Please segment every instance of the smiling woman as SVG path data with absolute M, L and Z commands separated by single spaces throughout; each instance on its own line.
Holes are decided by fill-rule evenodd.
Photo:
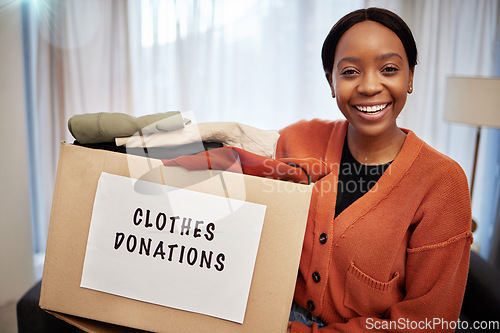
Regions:
M 341 115 L 330 96 L 330 86 L 322 82 L 321 65 L 317 59 L 324 37 L 333 23 L 345 13 L 368 4 L 386 4 L 404 16 L 419 43 L 419 59 L 413 92 L 399 118 L 399 125 L 408 126 L 430 145 L 458 160 L 467 173 L 472 170 L 475 130 L 466 126 L 446 124 L 442 119 L 445 79 L 448 74 L 489 76 L 500 73 L 494 70 L 499 58 L 493 58 L 498 39 L 498 1 L 482 0 L 433 1 L 365 0 L 252 1 L 234 5 L 232 1 L 176 1 L 172 0 L 114 1 L 103 0 L 81 1 L 36 1 L 36 7 L 31 1 L 4 0 L 3 4 L 22 4 L 25 39 L 26 74 L 29 96 L 27 107 L 31 173 L 33 226 L 35 251 L 43 256 L 45 245 L 60 140 L 73 141 L 66 127 L 67 118 L 79 113 L 107 111 L 123 111 L 138 116 L 168 110 L 195 110 L 199 121 L 237 121 L 263 128 L 281 128 L 300 119 L 324 118 L 337 119 Z M 486 258 L 489 252 L 488 240 L 497 220 L 498 177 L 495 173 L 498 157 L 498 135 L 491 129 L 482 129 L 481 150 L 488 159 L 483 163 L 479 162 L 475 188 L 475 218 L 479 224 L 474 243 L 482 238 L 481 251 Z M 391 29 L 409 51 L 411 46 L 398 29 Z M 364 189 L 367 182 L 353 182 L 348 179 L 342 188 L 351 189 L 356 184 Z M 331 54 L 326 57 L 333 67 L 335 47 L 325 47 Z M 143 40 L 142 33 L 152 25 L 154 34 Z M 175 12 L 168 12 L 173 5 L 180 7 L 194 5 L 187 10 L 180 8 Z M 344 31 L 335 34 L 337 41 L 351 26 L 343 24 Z M 351 170 L 365 170 L 360 164 L 352 164 Z M 244 13 L 232 11 L 233 6 L 247 9 Z M 9 41 L 1 51 L 7 52 L 13 48 Z M 302 132 L 299 136 L 304 143 L 309 133 Z M 322 182 L 326 189 L 338 184 Z M 3 98 L 5 111 L 12 109 Z M 172 13 L 177 22 L 166 21 Z M 368 112 L 369 104 L 359 108 Z M 176 43 L 169 43 L 175 33 Z M 142 15 L 151 8 L 151 15 Z M 169 30 L 173 23 L 178 30 Z M 327 280 L 322 274 L 320 283 Z M 10 20 L 2 20 L 7 27 Z M 154 47 L 143 47 L 150 42 Z M 382 176 L 392 171 L 390 167 Z
M 427 145 L 410 130 L 398 127 L 395 121 L 406 103 L 407 95 L 413 92 L 413 79 L 417 56 L 416 46 L 411 31 L 402 19 L 388 10 L 368 7 L 348 14 L 332 28 L 324 43 L 322 54 L 324 71 L 332 94 L 346 120 L 330 121 L 315 120 L 298 122 L 283 129 L 278 144 L 277 158 L 289 157 L 300 158 L 313 157 L 326 162 L 334 170 L 315 184 L 310 210 L 288 332 L 313 332 L 323 327 L 322 332 L 356 332 L 370 329 L 369 324 L 392 331 L 404 331 L 412 328 L 392 323 L 425 322 L 437 317 L 447 322 L 458 321 L 467 276 L 472 235 L 469 192 L 465 174 L 456 162 Z M 425 326 L 423 331 L 452 331 L 449 327 Z
M 348 132 L 351 150 L 355 158 L 367 164 L 382 164 L 393 160 L 401 148 L 405 138 L 405 133 L 396 126 L 396 119 L 405 105 L 407 94 L 413 83 L 413 68 L 410 68 L 403 44 L 394 32 L 380 23 L 373 21 L 365 21 L 357 24 L 345 32 L 337 44 L 332 72 L 327 74 L 332 93 L 335 98 L 340 109 L 350 124 Z M 379 152 L 374 150 L 384 150 Z

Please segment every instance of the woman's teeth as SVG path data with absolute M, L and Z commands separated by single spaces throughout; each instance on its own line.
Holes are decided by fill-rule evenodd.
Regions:
M 379 112 L 385 109 L 389 104 L 390 103 L 386 103 L 386 104 L 371 106 L 355 106 L 355 107 L 358 111 L 370 114 Z

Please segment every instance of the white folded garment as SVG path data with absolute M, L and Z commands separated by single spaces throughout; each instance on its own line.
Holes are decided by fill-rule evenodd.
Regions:
M 218 142 L 223 144 L 223 146 L 229 146 L 241 148 L 253 153 L 271 158 L 275 157 L 276 146 L 279 135 L 278 131 L 266 130 L 259 129 L 251 126 L 233 122 L 205 122 L 207 123 L 191 124 L 179 130 L 142 135 L 137 134 L 129 137 L 115 138 L 116 146 L 126 146 L 127 148 L 140 147 L 171 147 L 200 142 Z

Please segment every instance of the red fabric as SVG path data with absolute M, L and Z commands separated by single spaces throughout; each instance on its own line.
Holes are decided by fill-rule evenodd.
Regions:
M 203 152 L 193 155 L 182 156 L 174 159 L 164 159 L 162 161 L 165 166 L 181 166 L 189 170 L 204 170 L 209 169 L 222 170 L 250 175 L 294 182 L 304 184 L 311 182 L 315 182 L 333 170 L 323 161 L 313 158 L 290 158 L 274 159 L 255 154 L 239 148 L 233 147 L 224 147 Z

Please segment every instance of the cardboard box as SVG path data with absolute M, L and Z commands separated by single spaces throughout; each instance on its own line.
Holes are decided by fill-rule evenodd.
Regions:
M 107 332 L 126 331 L 130 328 L 156 332 L 285 332 L 293 296 L 309 207 L 312 186 L 298 184 L 220 171 L 188 171 L 179 167 L 165 167 L 160 160 L 100 150 L 90 149 L 62 143 L 55 187 L 40 300 L 40 307 L 88 332 Z M 267 207 L 243 324 L 209 316 L 131 299 L 80 287 L 92 213 L 99 178 L 102 172 L 196 191 L 266 205 Z M 225 180 L 224 186 L 220 186 L 220 173 Z

